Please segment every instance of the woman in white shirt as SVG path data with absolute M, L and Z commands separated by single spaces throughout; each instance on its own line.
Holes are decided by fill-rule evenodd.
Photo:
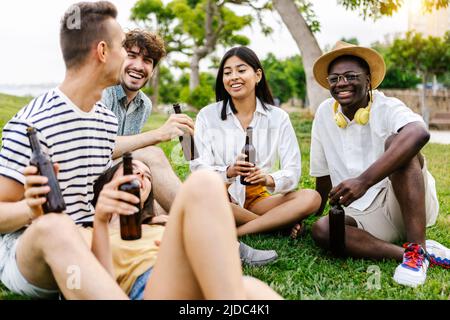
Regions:
M 200 111 L 196 119 L 195 132 L 195 140 L 200 156 L 191 163 L 191 170 L 212 169 L 221 175 L 227 187 L 237 225 L 238 236 L 274 230 L 294 226 L 290 235 L 295 238 L 301 229 L 300 221 L 318 210 L 321 201 L 318 193 L 313 190 L 303 189 L 295 192 L 301 175 L 301 160 L 299 148 L 295 133 L 287 113 L 281 109 L 273 106 L 274 102 L 259 59 L 253 51 L 246 47 L 236 47 L 229 50 L 222 59 L 216 80 L 216 103 L 207 106 Z M 247 162 L 241 152 L 245 142 L 247 127 L 253 127 L 253 144 L 256 150 L 256 160 L 254 164 Z M 252 184 L 247 186 L 240 183 L 240 175 Z

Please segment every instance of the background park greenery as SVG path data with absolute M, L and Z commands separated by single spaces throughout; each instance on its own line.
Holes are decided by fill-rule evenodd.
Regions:
M 259 24 L 263 33 L 268 34 L 272 31 L 266 22 L 274 10 L 278 13 L 297 44 L 300 54 L 282 59 L 277 58 L 276 53 L 260 57 L 274 95 L 282 104 L 290 101 L 296 105 L 307 105 L 309 109 L 299 109 L 290 115 L 302 150 L 302 176 L 299 187 L 314 188 L 314 180 L 308 176 L 310 133 L 314 109 L 328 94 L 315 83 L 311 74 L 312 63 L 323 53 L 314 36 L 321 26 L 315 15 L 312 5 L 316 0 L 137 0 L 129 16 L 140 26 L 158 32 L 166 42 L 168 57 L 161 62 L 145 92 L 152 97 L 155 105 L 182 102 L 198 109 L 215 100 L 214 87 L 216 70 L 220 60 L 218 52 L 236 45 L 251 45 L 251 39 L 243 34 L 243 29 L 254 24 Z M 392 276 L 397 263 L 393 261 L 374 261 L 347 259 L 338 260 L 330 258 L 326 253 L 315 246 L 308 231 L 304 238 L 292 241 L 281 235 L 274 234 L 245 237 L 244 241 L 258 248 L 276 249 L 280 257 L 274 264 L 258 268 L 243 268 L 246 274 L 255 276 L 265 281 L 287 299 L 448 299 L 450 294 L 450 273 L 442 268 L 430 268 L 426 285 L 416 289 L 406 288 L 393 283 Z M 381 88 L 415 88 L 419 84 L 425 84 L 434 79 L 445 86 L 450 87 L 450 32 L 442 37 L 428 37 L 415 33 L 408 33 L 382 43 L 374 43 L 370 45 L 383 55 L 387 66 L 387 74 Z M 450 247 L 450 176 L 448 163 L 450 148 L 444 145 L 428 144 L 423 151 L 427 158 L 429 169 L 436 179 L 440 206 L 440 215 L 436 225 L 428 229 L 428 236 Z M 394 14 L 406 2 L 402 0 L 336 0 L 336 5 L 342 6 L 366 19 L 376 19 Z M 28 102 L 30 98 L 21 98 L 0 94 L 0 129 L 23 106 Z M 160 144 L 170 159 L 183 159 L 177 153 L 179 145 L 177 141 Z M 163 125 L 168 115 L 153 113 L 145 127 L 146 131 Z M 425 11 L 448 6 L 450 0 L 422 0 Z M 188 164 L 172 161 L 173 167 L 183 181 L 189 173 Z M 16 299 L 23 298 L 12 294 L 0 285 L 0 299 Z M 342 40 L 358 44 L 358 39 L 346 39 L 344 34 Z M 307 223 L 309 227 L 319 217 L 311 217 Z M 422 105 L 424 117 L 428 114 L 427 106 Z M 207 66 L 207 71 L 200 69 L 200 63 Z M 241 14 L 243 7 L 251 9 Z M 331 49 L 330 43 L 324 51 Z M 191 116 L 195 118 L 195 112 L 190 112 Z M 376 280 L 379 275 L 379 287 Z
M 450 294 L 450 271 L 438 267 L 430 268 L 426 284 L 416 289 L 400 286 L 392 280 L 394 270 L 397 265 L 395 261 L 377 261 L 350 259 L 333 259 L 324 251 L 315 246 L 310 234 L 310 226 L 319 217 L 312 217 L 307 221 L 308 232 L 302 239 L 292 240 L 281 234 L 269 234 L 248 236 L 243 239 L 245 242 L 258 248 L 273 249 L 277 250 L 280 259 L 265 267 L 244 267 L 245 274 L 254 276 L 266 282 L 286 299 L 448 299 Z M 429 169 L 436 179 L 440 208 L 440 213 L 437 224 L 427 229 L 427 238 L 437 240 L 450 248 L 450 175 L 448 169 L 448 160 L 450 156 L 449 145 L 429 144 L 422 150 L 427 158 Z M 306 188 L 314 188 L 314 180 L 309 175 L 309 148 L 312 117 L 308 111 L 290 113 L 290 116 L 302 151 L 302 175 L 299 187 Z M 0 129 L 24 105 L 28 102 L 29 98 L 21 98 L 0 94 Z M 178 159 L 172 162 L 173 168 L 183 181 L 189 173 L 188 164 L 178 162 L 183 157 L 176 150 L 180 151 L 178 140 L 160 144 L 170 160 Z M 167 118 L 166 114 L 152 114 L 144 130 L 154 129 L 162 125 Z M 0 299 L 18 299 L 25 298 L 13 294 L 0 285 Z M 189 113 L 194 118 L 196 113 Z M 378 287 L 377 277 L 380 279 Z
M 214 100 L 214 76 L 220 60 L 216 52 L 237 45 L 248 45 L 252 40 L 243 34 L 243 28 L 259 24 L 263 33 L 267 35 L 273 32 L 267 21 L 272 18 L 275 11 L 279 14 L 297 44 L 300 54 L 289 58 L 279 59 L 273 54 L 261 58 L 274 94 L 282 103 L 294 98 L 302 100 L 313 111 L 328 94 L 313 80 L 311 68 L 313 63 L 323 52 L 315 38 L 315 32 L 319 31 L 321 25 L 314 13 L 313 5 L 315 1 L 309 0 L 175 0 L 168 1 L 153 0 L 138 0 L 132 8 L 130 18 L 140 26 L 158 32 L 166 42 L 168 55 L 161 65 L 160 72 L 156 72 L 147 91 L 154 102 L 159 101 L 166 104 L 181 101 L 197 108 L 201 108 Z M 450 64 L 450 37 L 448 33 L 443 37 L 425 37 L 420 34 L 410 33 L 382 43 L 373 43 L 372 47 L 381 52 L 387 62 L 387 75 L 382 88 L 415 88 L 417 84 L 430 82 L 434 79 L 445 85 L 450 86 L 449 72 Z M 383 16 L 393 15 L 406 2 L 402 0 L 337 0 L 335 5 L 340 5 L 365 19 L 375 20 Z M 449 0 L 422 0 L 422 7 L 424 12 L 448 6 Z M 208 71 L 200 71 L 199 64 L 208 65 Z M 358 39 L 346 39 L 342 38 L 358 45 Z M 238 14 L 245 7 L 247 14 Z M 330 50 L 332 44 L 328 44 L 324 51 Z M 422 106 L 423 111 L 428 112 L 427 106 Z

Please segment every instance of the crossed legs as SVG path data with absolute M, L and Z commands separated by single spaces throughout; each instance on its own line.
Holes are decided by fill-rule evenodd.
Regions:
M 426 222 L 425 199 L 425 189 L 422 170 L 424 163 L 422 155 L 419 153 L 408 162 L 389 177 L 393 187 L 395 195 L 399 203 L 406 232 L 406 241 L 420 244 L 425 249 L 425 234 Z M 396 245 L 379 239 L 373 236 L 369 233 L 356 227 L 356 221 L 350 217 L 346 217 L 346 244 L 347 254 L 354 257 L 363 258 L 379 259 L 390 258 L 402 261 L 404 249 Z M 313 238 L 318 245 L 324 248 L 328 248 L 329 242 L 328 215 L 317 221 L 313 226 L 312 231 Z M 386 150 L 390 146 L 395 136 L 391 136 L 386 142 Z
M 320 196 L 316 191 L 308 189 L 304 189 L 283 195 L 276 195 L 260 200 L 247 210 L 233 204 L 233 210 L 238 226 L 237 232 L 239 236 L 256 233 L 269 231 L 291 226 L 295 223 L 304 219 L 318 210 L 321 202 Z

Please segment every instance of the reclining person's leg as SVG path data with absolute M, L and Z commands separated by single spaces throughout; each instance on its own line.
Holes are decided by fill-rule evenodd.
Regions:
M 66 299 L 123 299 L 127 298 L 115 281 L 99 263 L 84 241 L 73 222 L 66 214 L 49 214 L 38 218 L 25 231 L 19 240 L 16 253 L 17 265 L 20 272 L 29 283 L 37 287 L 50 290 L 59 288 Z
M 249 300 L 279 300 L 284 299 L 265 283 L 258 279 L 252 277 L 244 276 L 244 283 L 246 294 L 246 298 Z
M 150 299 L 244 299 L 245 295 L 240 262 L 238 252 L 236 248 L 236 231 L 235 224 L 223 182 L 220 177 L 211 172 L 199 171 L 192 174 L 183 185 L 172 207 L 168 224 L 161 245 L 159 255 L 145 292 L 145 298 Z

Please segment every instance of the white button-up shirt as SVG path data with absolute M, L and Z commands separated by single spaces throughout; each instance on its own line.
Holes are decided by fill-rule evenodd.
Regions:
M 348 125 L 344 130 L 335 124 L 333 105 L 334 99 L 328 99 L 320 105 L 315 115 L 312 129 L 310 163 L 310 175 L 315 177 L 330 176 L 333 187 L 347 179 L 356 178 L 371 166 L 384 152 L 386 139 L 408 123 L 415 122 L 423 122 L 422 117 L 411 110 L 401 101 L 395 98 L 387 97 L 382 92 L 374 91 L 369 121 L 366 125 L 359 125 L 354 120 L 350 121 L 347 117 Z M 388 177 L 373 186 L 360 198 L 349 205 L 358 210 L 363 211 L 370 205 L 381 189 L 386 186 Z
M 270 193 L 286 193 L 293 190 L 297 187 L 301 173 L 301 158 L 298 141 L 288 115 L 284 110 L 267 104 L 268 110 L 263 109 L 261 102 L 257 98 L 257 105 L 250 125 L 253 129 L 253 144 L 256 150 L 256 166 L 273 177 L 275 184 L 275 188 L 267 188 Z M 229 105 L 227 105 L 227 118 L 224 122 L 221 118 L 222 101 L 204 107 L 197 115 L 195 126 L 195 143 L 199 153 L 199 157 L 190 163 L 191 170 L 210 169 L 220 173 L 226 183 L 230 183 L 228 191 L 233 201 L 243 207 L 245 200 L 245 186 L 240 183 L 240 176 L 228 179 L 226 175 L 227 167 L 234 164 L 238 155 L 242 150 L 245 143 L 246 132 L 242 127 L 239 121 L 232 111 Z

